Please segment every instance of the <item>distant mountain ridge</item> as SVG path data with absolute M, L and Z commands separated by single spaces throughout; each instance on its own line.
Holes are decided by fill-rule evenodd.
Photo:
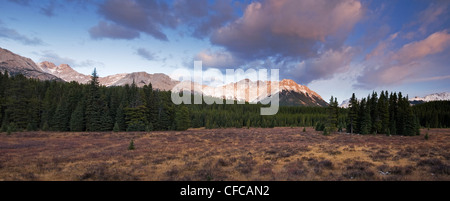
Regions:
M 450 100 L 450 93 L 448 92 L 443 92 L 441 93 L 435 93 L 428 95 L 427 95 L 423 97 L 418 97 L 410 98 L 409 100 L 410 104 L 414 105 L 423 103 L 427 102 L 436 101 L 443 101 Z
M 119 86 L 130 85 L 134 82 L 138 87 L 142 87 L 151 83 L 153 88 L 166 91 L 172 90 L 179 91 L 186 88 L 193 88 L 192 92 L 206 96 L 252 102 L 257 102 L 265 99 L 269 96 L 278 93 L 281 105 L 300 106 L 327 106 L 328 104 L 323 100 L 321 96 L 307 87 L 296 83 L 295 81 L 286 79 L 273 84 L 279 84 L 279 89 L 270 89 L 272 82 L 268 81 L 252 81 L 247 79 L 217 87 L 202 85 L 188 81 L 182 81 L 174 80 L 167 75 L 159 73 L 151 74 L 144 72 L 129 73 L 117 74 L 99 78 L 99 83 L 104 86 Z M 84 84 L 88 83 L 91 79 L 91 76 L 82 74 L 76 71 L 67 64 L 62 64 L 57 66 L 53 63 L 46 61 L 36 64 L 31 59 L 23 57 L 13 53 L 8 50 L 0 48 L 0 69 L 3 73 L 6 69 L 11 75 L 22 74 L 30 78 L 34 78 L 42 80 L 53 80 L 69 82 L 73 81 Z M 238 89 L 238 86 L 244 86 L 244 89 Z M 261 93 L 266 89 L 266 93 Z
M 6 71 L 11 75 L 21 74 L 27 77 L 43 80 L 53 80 L 62 81 L 62 79 L 50 73 L 45 72 L 41 70 L 41 68 L 36 65 L 31 59 L 23 57 L 3 48 L 0 48 L 0 70 L 2 73 Z
M 408 99 L 411 101 L 422 101 L 426 102 L 433 101 L 450 100 L 450 93 L 448 92 L 443 92 L 441 93 L 435 93 L 422 97 L 416 97 Z

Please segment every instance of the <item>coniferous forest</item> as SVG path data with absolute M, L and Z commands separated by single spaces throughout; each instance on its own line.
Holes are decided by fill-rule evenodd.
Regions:
M 305 107 L 281 106 L 278 113 L 273 116 L 260 116 L 260 107 L 266 107 L 259 104 L 238 104 L 230 105 L 224 104 L 174 105 L 171 100 L 171 92 L 154 90 L 150 84 L 140 88 L 133 84 L 122 86 L 105 87 L 99 85 L 97 72 L 94 70 L 90 84 L 81 84 L 74 82 L 41 81 L 27 78 L 21 75 L 9 76 L 7 72 L 0 74 L 0 112 L 1 132 L 11 132 L 24 130 L 61 131 L 79 132 L 84 131 L 142 131 L 165 130 L 185 130 L 189 128 L 205 127 L 208 129 L 234 127 L 238 128 L 261 127 L 265 128 L 282 127 L 316 127 L 316 130 L 341 131 L 364 134 L 382 133 L 392 135 L 416 135 L 420 127 L 449 127 L 449 114 L 444 112 L 450 109 L 450 101 L 432 102 L 411 107 L 407 99 L 400 93 L 381 92 L 379 98 L 376 92 L 366 98 L 358 101 L 353 94 L 349 109 L 338 108 L 337 98 L 331 98 L 329 107 Z

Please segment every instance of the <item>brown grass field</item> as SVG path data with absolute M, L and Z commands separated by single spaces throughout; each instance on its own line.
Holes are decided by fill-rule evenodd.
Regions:
M 422 135 L 413 137 L 376 135 L 353 135 L 341 133 L 334 133 L 329 136 L 324 136 L 308 127 L 306 132 L 302 132 L 303 128 L 268 128 L 232 129 L 194 129 L 181 132 L 119 133 L 77 133 L 23 132 L 10 134 L 0 133 L 0 180 L 147 180 L 153 181 L 170 180 L 181 180 L 185 181 L 208 180 L 220 181 L 224 180 L 243 181 L 252 180 L 277 181 L 294 180 L 298 181 L 313 180 L 450 180 L 450 129 L 440 129 L 422 130 Z M 134 139 L 135 150 L 127 150 L 131 139 Z M 430 140 L 425 140 L 423 135 L 428 132 Z

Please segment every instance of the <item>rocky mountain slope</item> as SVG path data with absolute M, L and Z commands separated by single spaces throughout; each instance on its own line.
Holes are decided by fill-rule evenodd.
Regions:
M 12 52 L 8 50 L 0 48 L 0 70 L 2 73 L 6 71 L 11 75 L 21 74 L 27 77 L 32 78 L 43 80 L 54 80 L 63 81 L 59 77 L 46 72 L 43 72 L 31 59 L 23 57 Z

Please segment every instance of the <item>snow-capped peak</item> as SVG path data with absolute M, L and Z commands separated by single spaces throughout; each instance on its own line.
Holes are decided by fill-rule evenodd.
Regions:
M 410 101 L 425 101 L 423 102 L 435 101 L 450 100 L 450 93 L 448 92 L 443 92 L 441 93 L 436 93 L 432 94 L 422 97 L 418 97 L 410 98 Z

